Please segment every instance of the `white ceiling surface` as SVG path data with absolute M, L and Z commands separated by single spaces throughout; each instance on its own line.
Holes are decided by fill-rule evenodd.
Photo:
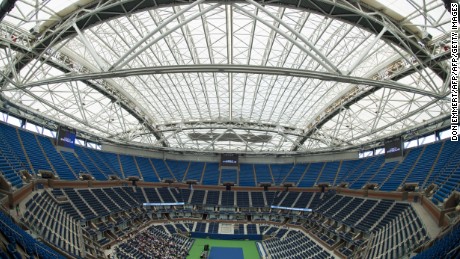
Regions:
M 421 69 L 397 81 L 409 91 L 384 87 L 345 107 L 319 127 L 309 131 L 316 120 L 326 114 L 335 101 L 343 99 L 352 89 L 365 90 L 371 86 L 293 75 L 235 72 L 189 71 L 181 66 L 211 65 L 224 67 L 249 66 L 260 69 L 271 68 L 318 72 L 333 76 L 338 75 L 337 68 L 343 76 L 384 81 L 385 71 L 394 62 L 404 63 L 411 58 L 406 49 L 397 46 L 362 28 L 315 13 L 278 6 L 265 6 L 263 10 L 249 3 L 205 3 L 196 5 L 173 20 L 167 19 L 189 7 L 184 5 L 145 10 L 97 24 L 62 42 L 49 46 L 47 53 L 60 52 L 49 59 L 59 64 L 64 56 L 70 61 L 65 65 L 73 71 L 63 72 L 49 63 L 36 59 L 14 75 L 2 92 L 3 98 L 52 119 L 103 138 L 123 143 L 184 150 L 263 152 L 309 152 L 355 146 L 384 138 L 449 114 L 449 100 L 411 91 L 417 89 L 438 96 L 449 96 L 450 90 L 430 68 Z M 449 13 L 445 11 L 442 1 L 379 1 L 406 17 L 400 24 L 410 23 L 429 33 L 436 39 L 449 33 Z M 69 5 L 71 9 L 78 9 L 78 2 L 56 0 L 39 2 L 20 0 L 2 23 L 3 27 L 16 27 L 22 35 L 50 20 L 59 20 L 60 14 L 55 12 Z M 251 142 L 242 138 L 236 141 L 191 140 L 189 133 L 235 134 L 272 135 L 269 142 Z M 9 65 L 14 57 L 21 54 L 10 48 L 1 48 L 0 53 L 0 68 L 5 74 L 12 69 Z M 176 73 L 133 73 L 143 68 L 177 67 Z M 106 86 L 117 90 L 124 100 L 110 99 L 95 88 Z M 96 73 L 125 71 L 127 76 L 99 79 L 90 76 Z M 123 103 L 127 103 L 146 119 L 142 124 Z M 17 41 L 13 43 L 30 49 L 34 42 Z M 60 80 L 80 74 L 84 80 Z M 306 133 L 311 131 L 304 143 L 299 143 Z M 71 18 L 62 21 L 72 27 Z

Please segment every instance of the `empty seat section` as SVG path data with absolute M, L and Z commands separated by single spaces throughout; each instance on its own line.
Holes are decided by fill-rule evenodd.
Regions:
M 147 199 L 148 202 L 153 203 L 161 203 L 162 201 L 155 188 L 144 188 L 144 191 L 146 195 Z
M 86 152 L 87 148 L 79 147 L 81 146 L 76 145 L 74 150 L 79 159 L 84 165 L 87 169 L 90 174 L 94 176 L 96 180 L 106 180 L 108 179 L 106 175 L 102 172 L 100 168 L 103 168 L 99 165 L 96 165 L 93 158 L 89 157 Z
M 153 169 L 153 168 L 148 158 L 142 157 L 135 157 L 135 159 L 140 170 L 142 174 L 143 180 L 147 182 L 158 182 L 160 181 L 157 176 Z
M 257 228 L 255 224 L 247 224 L 246 228 L 247 230 L 247 234 L 250 235 L 256 235 L 257 233 Z
M 359 208 L 362 204 L 364 201 L 364 199 L 358 198 L 353 198 L 348 203 L 344 204 L 344 206 L 340 208 L 338 212 L 332 216 L 333 219 L 339 222 L 343 221 L 345 219 L 355 211 L 353 210 L 359 209 Z
M 430 144 L 426 146 L 419 160 L 415 165 L 413 169 L 411 174 L 407 177 L 406 182 L 411 183 L 418 183 L 420 187 L 421 187 L 432 168 L 434 164 L 434 162 L 438 156 L 440 149 L 442 145 L 442 142 L 437 142 L 439 143 Z
M 93 194 L 90 190 L 86 189 L 79 189 L 77 191 L 88 205 L 96 212 L 99 217 L 102 216 L 110 214 L 110 213 L 105 207 Z
M 299 231 L 291 230 L 285 238 L 280 239 L 280 236 L 284 235 L 286 231 L 285 229 L 280 229 L 278 232 L 277 237 L 263 241 L 269 253 L 271 258 L 277 259 L 286 258 L 329 258 L 335 258 L 318 245 L 306 235 Z
M 349 188 L 356 189 L 360 189 L 364 187 L 374 175 L 378 173 L 384 161 L 384 156 L 380 155 L 380 156 L 375 157 L 370 165 L 365 169 L 361 172 L 361 175 L 358 175 L 354 180 L 350 182 Z
M 279 206 L 286 207 L 293 207 L 293 206 L 300 194 L 299 192 L 289 192 L 284 199 L 284 200 L 281 201 L 281 203 L 279 203 Z
M 237 206 L 242 208 L 246 208 L 250 207 L 249 200 L 249 196 L 248 192 L 243 192 L 239 191 L 238 193 L 237 191 Z
M 262 192 L 251 192 L 251 197 L 252 207 L 258 207 L 256 208 L 265 207 L 265 201 Z
M 444 164 L 441 166 L 437 166 L 433 172 L 436 176 L 432 178 L 433 182 L 437 184 L 438 188 L 433 197 L 433 202 L 442 202 L 454 191 L 460 191 L 460 145 L 454 143 L 456 142 L 446 141 L 443 148 L 443 153 L 449 157 L 443 159 L 443 161 L 441 162 L 441 157 L 438 161 Z
M 182 182 L 189 166 L 190 162 L 188 161 L 167 160 L 166 160 L 166 163 L 177 181 L 180 182 Z
M 11 147 L 11 153 L 12 151 L 21 163 L 27 170 L 31 170 L 25 154 L 24 155 L 23 149 L 19 140 L 18 135 L 16 128 L 6 125 L 2 122 L 0 122 L 0 130 L 1 134 L 3 137 L 3 141 Z
M 256 175 L 256 184 L 264 182 L 273 183 L 273 180 L 270 173 L 270 169 L 268 164 L 254 164 L 254 168 Z
M 175 188 L 169 188 L 169 190 L 170 192 L 177 202 L 184 202 L 181 191 L 179 190 L 181 189 Z
M 116 203 L 121 209 L 125 210 L 132 207 L 134 207 L 138 204 L 131 204 L 122 199 L 119 194 L 117 194 L 116 190 L 119 190 L 119 188 L 104 188 L 102 191 Z M 141 203 L 145 202 L 145 198 L 144 200 L 138 199 L 138 202 Z M 139 190 L 138 188 L 138 192 L 141 192 L 140 188 Z
M 174 178 L 171 174 L 164 161 L 165 160 L 157 159 L 150 159 L 154 166 L 154 167 L 160 178 L 160 181 L 162 181 L 166 179 L 174 179 Z
M 104 157 L 104 152 L 98 150 L 87 148 L 83 150 L 86 154 L 102 173 L 107 177 L 110 175 L 114 174 L 114 173 L 108 164 Z
M 372 183 L 380 184 L 384 182 L 386 178 L 390 175 L 398 164 L 398 161 L 392 161 L 384 164 L 377 173 L 373 177 L 369 179 L 369 182 Z
M 242 186 L 256 186 L 256 184 L 254 176 L 254 171 L 253 164 L 240 164 L 239 181 L 239 185 Z
M 19 175 L 18 172 L 23 169 L 25 169 L 24 167 L 20 167 L 19 163 L 17 166 L 13 166 L 11 161 L 13 158 L 9 155 L 4 153 L 3 149 L 0 149 L 0 171 L 6 179 L 10 182 L 12 186 L 14 186 L 18 188 L 22 187 L 22 180 Z
M 62 157 L 56 150 L 50 139 L 42 136 L 36 135 L 38 136 L 36 136 L 38 140 L 50 162 L 54 168 L 60 179 L 67 180 L 76 180 L 78 176 L 74 174 L 69 167 Z
M 78 157 L 72 152 L 61 151 L 60 153 L 69 166 L 71 167 L 73 172 L 78 175 L 78 174 L 83 173 L 87 173 L 91 174 L 93 173 L 88 170 L 87 170 L 85 166 L 81 163 Z
M 316 185 L 316 180 L 319 175 L 320 174 L 324 164 L 323 162 L 318 162 L 320 163 L 312 163 L 308 168 L 304 176 L 300 181 L 298 186 L 301 187 L 312 187 Z
M 117 154 L 106 152 L 101 152 L 102 158 L 105 159 L 106 164 L 109 166 L 111 172 L 116 175 L 122 179 L 124 179 L 126 178 L 122 173 L 120 165 L 120 162 Z
M 328 183 L 332 186 L 336 177 L 340 162 L 336 161 L 332 162 L 327 162 L 324 167 L 318 181 L 318 185 L 320 183 Z
M 295 164 L 291 172 L 284 180 L 285 183 L 294 183 L 294 185 L 297 185 L 300 179 L 303 175 L 309 165 L 310 164 Z
M 280 204 L 286 196 L 289 193 L 285 191 L 281 191 L 283 192 L 276 192 L 273 198 L 269 200 L 271 200 L 270 205 L 279 206 Z M 267 201 L 268 202 L 268 199 Z
M 229 182 L 233 183 L 237 185 L 237 170 L 236 168 L 234 169 L 222 169 L 221 172 L 221 183 L 224 183 Z
M 204 199 L 206 192 L 203 190 L 193 190 L 192 193 L 191 204 L 194 204 L 199 205 L 204 204 Z
M 357 161 L 354 165 L 343 177 L 338 183 L 342 183 L 343 182 L 351 184 L 353 183 L 355 179 L 356 179 L 374 162 L 376 158 L 374 157 L 369 157 L 363 159 L 357 160 Z
M 204 169 L 205 163 L 203 162 L 191 162 L 186 176 L 185 179 L 186 180 L 195 180 L 199 183 L 201 183 L 201 180 Z
M 355 208 L 354 212 L 351 213 L 344 221 L 345 224 L 349 226 L 353 226 L 359 221 L 374 207 L 377 202 L 377 200 L 373 200 L 367 199 L 362 203 L 361 203 L 359 207 Z
M 220 194 L 222 192 L 217 191 L 213 191 L 209 190 L 210 191 L 207 191 L 206 205 L 217 205 L 219 204 Z
M 89 220 L 97 217 L 96 216 L 96 215 L 88 206 L 82 199 L 75 190 L 66 188 L 65 187 L 64 192 L 67 196 L 76 209 L 78 209 L 85 219 Z
M 181 189 L 177 190 L 180 192 L 181 199 L 179 199 L 185 203 L 189 203 L 190 197 L 191 199 L 191 194 L 192 190 L 190 189 Z
M 110 198 L 102 189 L 91 189 L 91 191 L 103 204 L 110 212 L 110 213 L 114 213 L 122 210 L 121 209 L 116 203 L 115 205 L 115 203 L 111 196 Z
M 285 176 L 289 174 L 293 167 L 293 164 L 272 164 L 270 165 L 272 174 L 274 179 L 275 184 L 277 185 L 281 184 Z
M 235 192 L 229 191 L 222 191 L 221 194 L 221 206 L 226 207 L 234 207 L 235 203 L 234 198 Z
M 334 184 L 337 185 L 345 181 L 345 177 L 349 175 L 353 171 L 355 167 L 357 167 L 362 160 L 362 159 L 358 160 L 345 160 L 341 163 L 339 171 L 338 171 L 336 179 Z
M 137 196 L 132 187 L 121 187 L 117 188 L 113 188 L 116 193 L 129 204 L 134 207 L 138 206 L 138 201 L 136 198 Z M 137 191 L 138 189 L 139 188 L 134 189 Z
M 8 180 L 12 185 L 18 188 L 22 187 L 22 180 L 18 172 L 25 169 L 29 169 L 28 165 L 27 168 L 23 162 L 22 162 L 8 142 L 2 132 L 0 131 L 0 171 Z M 3 129 L 0 126 L 0 130 Z
M 261 193 L 265 196 L 266 206 L 276 205 L 274 203 L 274 201 L 276 192 L 266 191 L 267 192 L 263 192 Z
M 306 192 L 302 192 L 300 195 L 300 196 L 296 202 L 293 206 L 293 207 L 298 208 L 306 208 L 308 204 L 309 204 L 311 199 L 314 194 L 315 193 Z
M 33 167 L 35 173 L 38 173 L 38 170 L 44 170 L 53 171 L 52 168 L 45 157 L 38 144 L 34 134 L 20 130 L 19 129 L 19 133 L 30 161 Z
M 172 203 L 176 202 L 175 198 L 173 196 L 170 191 L 170 188 L 157 188 L 158 194 L 159 192 L 161 199 L 162 197 L 163 202 L 168 203 Z
M 408 150 L 409 153 L 405 158 L 398 166 L 390 176 L 388 180 L 384 182 L 380 190 L 387 191 L 395 191 L 402 183 L 407 174 L 409 174 L 412 167 L 416 161 L 421 152 L 421 148 L 415 148 Z
M 133 156 L 131 156 L 120 154 L 119 157 L 122 171 L 125 177 L 126 178 L 130 176 L 135 176 L 140 177 L 139 171 L 137 167 L 136 163 Z
M 219 168 L 218 163 L 212 163 L 208 162 L 207 164 L 206 162 L 205 170 L 202 183 L 205 185 L 216 185 L 218 184 L 219 176 Z
M 37 254 L 39 258 L 55 258 L 59 259 L 64 258 L 63 256 L 51 249 L 51 248 L 40 242 L 39 242 L 26 232 L 17 225 L 6 215 L 2 212 L 0 212 L 0 231 L 5 234 L 8 233 L 6 237 L 11 244 L 15 243 L 20 245 L 26 253 L 30 255 Z

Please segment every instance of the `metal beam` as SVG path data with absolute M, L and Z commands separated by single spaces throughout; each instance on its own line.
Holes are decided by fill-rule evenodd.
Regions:
M 120 86 L 117 86 L 113 80 L 107 80 L 104 82 L 110 82 L 104 85 L 111 89 L 105 89 L 104 86 L 101 86 L 88 80 L 81 80 L 89 86 L 93 88 L 98 91 L 112 100 L 118 100 L 121 106 L 126 110 L 132 115 L 154 135 L 158 140 L 163 139 L 161 133 L 152 125 L 153 121 L 147 114 L 139 104 L 122 91 Z M 45 62 L 49 65 L 65 73 L 72 73 L 72 69 L 65 65 L 65 62 L 61 63 L 58 62 L 58 59 L 53 59 L 49 57 L 43 58 L 43 62 Z M 3 78 L 17 89 L 23 88 L 5 75 L 4 74 Z M 68 54 L 65 50 L 61 50 L 58 56 L 62 57 L 66 57 L 70 60 L 77 58 L 75 57 L 65 56 Z M 91 66 L 89 64 L 85 64 L 81 59 L 77 63 L 82 65 L 82 69 L 87 69 Z M 30 50 L 26 48 L 17 48 L 17 50 L 28 55 Z M 166 147 L 168 142 L 163 142 L 162 145 Z M 132 107 L 131 103 L 136 104 L 136 107 Z M 54 51 L 51 55 L 55 55 Z M 9 91 L 6 88 L 5 91 Z M 27 90 L 26 88 L 21 90 Z
M 324 124 L 328 121 L 334 116 L 340 112 L 341 107 L 345 107 L 357 102 L 367 96 L 382 88 L 380 87 L 372 87 L 368 89 L 358 90 L 355 86 L 351 90 L 343 94 L 340 98 L 332 103 L 327 107 L 323 109 L 324 113 L 317 116 L 317 120 L 312 120 L 312 124 L 308 126 L 303 136 L 297 141 L 302 144 L 312 135 L 317 131 L 319 127 Z M 400 71 L 392 75 L 389 79 L 395 81 L 400 79 L 406 76 L 416 72 L 420 65 L 416 65 Z M 446 53 L 441 53 L 433 57 L 429 60 L 425 60 L 426 63 L 439 62 L 446 60 L 450 58 L 450 52 L 444 52 Z M 446 97 L 445 91 L 441 91 L 438 99 Z M 293 151 L 298 150 L 298 146 L 293 146 Z M 341 106 L 333 107 L 336 103 L 340 103 Z
M 279 125 L 267 123 L 246 121 L 230 121 L 222 120 L 224 121 L 212 120 L 205 120 L 201 121 L 182 122 L 179 124 L 164 124 L 158 125 L 158 132 L 168 132 L 175 131 L 179 128 L 183 130 L 204 129 L 223 129 L 236 128 L 244 130 L 263 131 L 265 132 L 280 133 L 280 131 L 288 135 L 301 136 L 302 130 L 297 128 L 280 126 Z
M 328 58 L 307 39 L 300 33 L 296 30 L 292 28 L 288 24 L 278 17 L 274 15 L 268 10 L 257 2 L 253 0 L 247 0 L 245 1 L 255 6 L 260 10 L 261 10 L 278 23 L 286 28 L 311 49 L 313 50 L 313 53 L 303 47 L 303 45 L 301 49 L 305 51 L 315 60 L 329 71 L 334 72 L 341 74 L 341 72 Z M 296 43 L 296 39 L 293 39 L 286 34 L 281 31 L 264 20 L 258 19 L 262 23 L 272 28 L 273 27 L 277 29 L 277 32 L 284 36 L 294 44 L 299 47 Z M 248 14 L 244 9 L 237 7 L 239 10 L 244 12 Z M 319 58 L 315 56 L 319 56 Z M 256 17 L 257 20 L 257 16 Z
M 100 72 L 105 70 L 105 66 L 104 62 L 100 56 L 96 53 L 96 51 L 91 43 L 84 34 L 84 33 L 80 31 L 80 30 L 75 23 L 73 26 L 83 43 L 89 51 L 91 55 L 94 59 L 99 67 Z
M 291 37 L 286 33 L 281 30 L 276 26 L 260 18 L 254 14 L 240 7 L 235 5 L 236 10 L 237 9 L 248 16 L 254 19 L 275 31 L 291 42 L 293 44 L 306 53 L 328 71 L 332 73 L 336 73 L 341 74 L 339 70 L 338 69 L 327 64 L 328 63 L 319 58 L 302 44 Z M 310 43 L 309 46 L 311 45 Z
M 126 52 L 124 56 L 123 56 L 111 66 L 111 70 L 118 68 L 122 68 L 124 66 L 136 57 L 143 52 L 149 48 L 157 42 L 164 38 L 186 24 L 195 19 L 220 6 L 220 4 L 216 4 L 209 7 L 199 12 L 194 14 L 175 26 L 162 33 L 160 36 L 146 43 L 147 38 L 144 37 L 143 41 L 136 43 L 140 45 L 147 43 L 142 47 L 138 51 L 134 52 L 135 49 L 131 48 L 130 51 Z M 175 19 L 181 15 L 174 15 Z M 160 30 L 153 30 L 154 33 Z M 198 0 L 203 1 L 205 0 Z
M 315 79 L 361 85 L 366 85 L 376 87 L 382 87 L 396 90 L 409 92 L 427 96 L 439 99 L 445 97 L 443 95 L 405 85 L 403 84 L 388 80 L 380 81 L 371 79 L 314 71 L 306 70 L 271 67 L 267 67 L 240 65 L 229 65 L 215 64 L 213 65 L 187 65 L 137 68 L 113 71 L 94 73 L 90 73 L 82 75 L 68 74 L 62 77 L 52 78 L 24 84 L 19 88 L 27 88 L 47 84 L 60 83 L 74 81 L 101 79 L 109 78 L 124 77 L 152 74 L 190 73 L 239 73 L 260 74 L 299 77 L 311 78 Z
M 135 50 L 138 48 L 154 35 L 159 32 L 168 25 L 168 24 L 176 19 L 197 5 L 205 1 L 203 0 L 198 0 L 196 1 L 180 11 L 171 16 L 165 20 L 162 23 L 149 33 L 146 35 L 121 56 L 118 60 L 113 63 L 109 70 L 112 70 L 116 68 L 121 67 L 137 55 L 136 55 Z M 137 52 L 138 53 L 146 49 L 151 46 L 145 47 L 145 45 L 142 49 Z M 126 59 L 126 58 L 131 55 L 131 59 Z
M 84 11 L 79 10 L 66 14 L 62 17 L 52 17 L 56 22 L 49 22 L 45 25 L 47 29 L 40 30 L 47 32 L 35 42 L 32 52 L 36 53 L 40 53 L 44 51 L 55 42 L 58 42 L 66 38 L 74 36 L 76 32 L 74 27 L 68 25 L 69 22 L 75 22 L 79 29 L 84 30 L 102 22 L 131 13 L 147 9 L 158 7 L 158 1 L 143 1 L 133 5 L 134 1 L 119 1 L 105 5 L 101 5 L 99 1 L 86 5 Z M 387 16 L 383 13 L 376 12 L 371 6 L 352 5 L 349 3 L 342 3 L 335 1 L 314 0 L 306 1 L 299 1 L 296 5 L 288 0 L 278 0 L 273 3 L 281 6 L 292 7 L 324 14 L 334 19 L 338 19 L 358 26 L 377 34 L 393 19 L 383 19 Z M 398 31 L 399 37 L 395 37 L 392 33 L 385 34 L 383 38 L 399 46 L 402 46 L 400 38 L 402 37 L 407 41 L 405 43 L 419 59 L 423 61 L 429 58 L 430 55 L 428 50 L 420 46 L 417 41 L 421 32 L 415 31 L 413 27 L 407 26 L 407 29 Z M 13 65 L 18 72 L 36 57 L 35 56 L 18 57 Z M 434 63 L 432 68 L 444 81 L 446 78 L 446 70 Z M 179 3 L 167 0 L 160 3 L 161 6 L 168 6 Z M 0 88 L 7 83 L 3 78 L 0 82 Z M 183 4 L 189 4 L 195 1 L 190 1 Z M 261 1 L 256 1 L 265 4 L 268 2 Z M 365 19 L 358 19 L 357 17 L 365 17 Z M 397 27 L 394 23 L 392 27 Z M 220 1 L 228 3 L 228 1 Z

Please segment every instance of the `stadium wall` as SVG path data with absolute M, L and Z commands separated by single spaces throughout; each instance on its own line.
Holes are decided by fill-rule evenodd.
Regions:
M 449 223 L 449 222 L 445 215 L 446 211 L 442 210 L 439 209 L 430 199 L 423 196 L 420 201 L 421 204 L 428 213 L 440 227 L 444 227 L 450 224 Z

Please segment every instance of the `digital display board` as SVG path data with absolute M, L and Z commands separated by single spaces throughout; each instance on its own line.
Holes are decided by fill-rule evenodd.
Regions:
M 56 144 L 58 146 L 67 148 L 74 149 L 75 144 L 76 132 L 76 131 L 77 130 L 62 126 L 59 126 L 57 133 Z
M 231 154 L 225 153 L 227 154 L 221 154 L 221 166 L 238 166 L 238 155 L 236 154 Z
M 385 158 L 394 158 L 403 156 L 403 148 L 402 141 L 399 137 L 398 139 L 395 139 L 388 141 L 385 142 Z

